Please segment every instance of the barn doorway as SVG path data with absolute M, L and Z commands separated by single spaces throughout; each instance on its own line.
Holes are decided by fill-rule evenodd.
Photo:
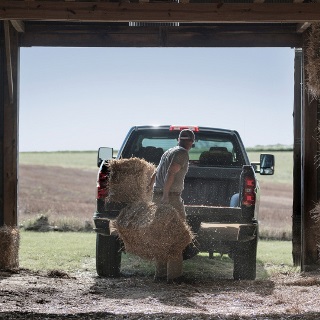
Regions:
M 20 160 L 19 225 L 40 215 L 47 216 L 50 224 L 53 228 L 68 216 L 72 228 L 85 228 L 85 224 L 90 225 L 94 209 L 96 168 L 95 164 L 96 150 L 101 146 L 119 147 L 128 129 L 135 124 L 183 123 L 236 129 L 241 135 L 252 161 L 258 160 L 259 146 L 276 155 L 276 174 L 272 177 L 261 177 L 262 194 L 260 215 L 261 221 L 261 233 L 264 238 L 291 240 L 292 191 L 293 97 L 294 84 L 293 80 L 294 50 L 287 48 L 206 48 L 159 48 L 155 49 L 137 48 L 21 48 L 20 105 Z M 79 163 L 71 162 L 72 155 Z M 79 197 L 84 201 L 79 203 Z

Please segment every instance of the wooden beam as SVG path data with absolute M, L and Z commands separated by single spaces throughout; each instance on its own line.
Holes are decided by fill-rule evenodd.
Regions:
M 201 22 L 211 23 L 213 22 L 226 23 L 231 22 L 248 23 L 256 22 L 289 23 L 293 22 L 297 23 L 312 22 L 320 21 L 320 3 L 226 3 L 178 3 L 174 2 L 152 3 L 100 2 L 101 1 L 83 2 L 39 1 L 19 1 L 2 1 L 0 8 L 0 19 L 5 20 L 74 21 L 82 22 L 86 21 L 91 22 L 126 22 L 130 21 L 145 22 L 190 22 L 194 23 Z
M 72 23 L 32 22 L 26 22 L 26 32 L 20 35 L 20 45 L 25 47 L 32 46 L 43 46 L 110 47 L 302 47 L 301 35 L 296 34 L 296 28 L 294 24 L 276 25 L 269 24 L 263 25 L 242 24 L 236 25 L 218 25 L 194 26 L 193 24 L 176 27 L 170 26 L 159 26 L 137 27 L 124 26 L 106 24 Z
M 311 23 L 310 22 L 306 22 L 304 23 L 298 24 L 297 27 L 297 33 L 302 33 L 306 31 L 311 25 Z
M 318 101 L 314 99 L 306 93 L 303 120 L 303 125 L 302 129 L 304 132 L 304 147 L 303 178 L 302 185 L 304 190 L 302 225 L 302 247 L 303 251 L 302 258 L 302 271 L 311 271 L 319 268 L 318 262 L 317 239 L 315 226 L 315 222 L 311 216 L 311 212 L 318 200 L 317 197 L 317 169 L 315 163 L 315 157 L 317 154 L 317 142 L 315 138 L 317 125 Z
M 301 159 L 302 161 L 301 152 L 301 122 L 302 100 L 303 87 L 302 70 L 302 49 L 295 49 L 294 70 L 294 105 L 293 120 L 294 134 L 293 157 L 293 197 L 292 220 L 292 254 L 294 266 L 301 266 L 301 254 L 302 250 L 301 239 L 302 212 L 301 207 Z
M 5 100 L 5 94 L 7 94 L 7 91 L 5 87 L 7 80 L 6 72 L 5 43 L 4 41 L 0 41 L 0 227 L 4 226 L 4 217 L 5 213 L 4 209 L 5 193 L 4 182 L 3 184 L 5 174 L 4 171 L 4 158 L 3 145 L 4 141 L 3 136 L 4 118 Z M 3 40 L 4 36 L 4 22 L 0 20 L 0 36 Z
M 302 205 L 302 258 L 301 267 L 302 271 L 310 271 L 319 268 L 318 260 L 317 239 L 317 231 L 314 227 L 315 223 L 311 215 L 311 211 L 314 207 L 318 200 L 318 170 L 315 161 L 315 157 L 317 156 L 318 144 L 316 137 L 319 118 L 319 101 L 308 94 L 307 87 L 304 91 L 303 101 L 301 129 L 302 143 L 302 179 L 301 183 L 302 187 L 301 197 Z M 304 79 L 308 78 L 306 67 L 308 63 L 307 57 L 304 53 Z M 305 35 L 303 48 L 306 48 L 307 44 L 307 35 Z
M 9 28 L 9 32 L 11 48 L 11 56 L 12 76 L 15 89 L 12 104 L 10 101 L 8 86 L 7 66 L 5 41 L 0 41 L 0 129 L 0 226 L 4 225 L 13 226 L 17 226 L 17 201 L 18 179 L 18 105 L 19 101 L 18 96 L 19 54 L 18 39 L 17 33 L 13 28 Z M 0 21 L 0 33 L 2 39 L 5 32 L 4 21 Z
M 10 28 L 9 21 L 4 21 L 4 30 L 5 38 L 6 58 L 7 76 L 9 95 L 10 102 L 12 105 L 13 101 L 13 79 L 12 70 L 11 53 L 10 34 Z
M 24 22 L 20 20 L 11 20 L 11 23 L 18 33 L 19 32 L 24 32 L 25 30 Z

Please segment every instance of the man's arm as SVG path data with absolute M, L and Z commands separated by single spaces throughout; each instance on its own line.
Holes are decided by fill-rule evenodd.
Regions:
M 167 172 L 164 186 L 163 191 L 163 193 L 162 202 L 167 203 L 169 202 L 169 194 L 170 190 L 175 178 L 175 174 L 181 170 L 181 165 L 175 162 L 172 162 L 169 167 Z

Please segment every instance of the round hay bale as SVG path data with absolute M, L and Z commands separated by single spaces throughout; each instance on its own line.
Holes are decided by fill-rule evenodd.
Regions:
M 152 197 L 152 190 L 148 190 L 148 186 L 150 182 L 151 177 L 156 169 L 154 165 L 140 158 L 132 158 L 128 159 L 112 160 L 108 163 L 110 171 L 110 175 L 108 184 L 109 188 L 109 194 L 107 200 L 109 202 L 114 202 L 131 203 L 145 201 L 143 202 L 151 201 Z
M 178 212 L 170 205 L 162 205 L 158 206 L 152 202 L 141 202 L 129 205 L 121 211 L 115 223 L 119 236 L 122 240 L 125 246 L 126 251 L 132 253 L 148 260 L 165 260 L 176 257 L 181 254 L 183 250 L 193 239 L 193 235 L 190 228 L 184 220 L 180 217 Z
M 13 269 L 18 267 L 19 263 L 18 255 L 20 239 L 19 229 L 16 227 L 6 226 L 2 226 L 0 229 L 0 269 L 7 270 Z
M 315 98 L 320 98 L 320 23 L 312 23 L 305 52 L 307 61 L 306 66 L 306 84 L 307 88 L 311 95 Z

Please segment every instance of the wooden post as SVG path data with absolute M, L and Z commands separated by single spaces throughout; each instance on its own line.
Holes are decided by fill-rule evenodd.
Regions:
M 292 224 L 292 254 L 294 266 L 300 266 L 301 264 L 301 191 L 301 118 L 303 81 L 302 76 L 302 49 L 295 49 L 294 72 L 294 104 L 293 119 L 294 135 L 293 158 L 293 201 Z
M 311 216 L 310 211 L 314 208 L 316 203 L 318 200 L 318 170 L 315 163 L 315 158 L 317 154 L 318 144 L 316 139 L 318 122 L 318 113 L 319 105 L 318 101 L 310 96 L 305 88 L 304 92 L 302 116 L 302 168 L 302 179 L 301 183 L 302 187 L 302 256 L 301 267 L 302 271 L 310 271 L 318 268 L 317 262 L 318 260 L 318 252 L 317 247 L 315 223 Z M 304 78 L 306 78 L 306 66 L 308 62 L 304 55 Z
M 18 99 L 19 89 L 18 85 L 19 65 L 19 57 L 18 34 L 12 27 L 10 22 L 6 21 L 0 21 L 0 226 L 6 225 L 13 226 L 17 226 L 17 211 L 18 167 Z

